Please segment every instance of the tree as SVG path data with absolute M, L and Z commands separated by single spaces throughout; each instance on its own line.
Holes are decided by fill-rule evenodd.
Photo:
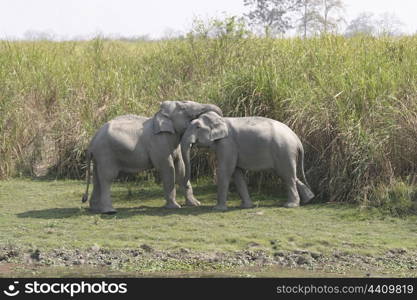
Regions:
M 291 20 L 291 13 L 295 11 L 300 5 L 300 0 L 244 0 L 244 5 L 250 7 L 251 11 L 244 15 L 248 18 L 251 25 L 261 26 L 264 31 L 265 35 L 270 35 L 283 34 L 293 27 Z
M 346 29 L 345 34 L 347 36 L 353 36 L 358 34 L 373 35 L 377 33 L 376 23 L 374 19 L 374 15 L 372 13 L 368 12 L 361 12 L 355 19 L 351 20 L 349 24 Z
M 252 32 L 248 29 L 246 21 L 244 18 L 235 16 L 227 16 L 223 19 L 218 19 L 214 18 L 209 20 L 203 20 L 198 18 L 194 19 L 191 31 L 186 36 L 190 36 L 202 38 L 234 38 L 238 39 L 250 36 Z
M 331 32 L 336 32 L 338 29 L 340 23 L 344 21 L 344 19 L 342 15 L 344 11 L 344 5 L 343 0 L 298 0 L 298 11 L 301 16 L 299 20 L 298 31 L 303 33 L 303 36 L 306 37 L 309 32 L 320 32 L 325 34 Z
M 402 30 L 403 24 L 395 14 L 387 12 L 384 13 L 375 18 L 373 14 L 368 12 L 363 12 L 350 22 L 346 29 L 345 36 L 352 36 L 359 33 L 369 35 L 381 35 L 396 36 L 402 34 Z
M 317 25 L 320 19 L 320 12 L 319 12 L 322 1 L 320 0 L 299 0 L 299 14 L 301 15 L 298 21 L 298 25 L 297 27 L 299 33 L 300 31 L 305 39 L 309 32 L 313 32 L 317 29 Z
M 378 36 L 379 35 L 397 36 L 402 34 L 402 28 L 404 25 L 398 17 L 393 13 L 386 12 L 382 14 L 381 14 L 377 20 L 376 23 Z
M 320 31 L 325 34 L 331 32 L 337 31 L 339 24 L 344 21 L 342 14 L 344 10 L 344 5 L 343 0 L 321 0 L 322 4 L 321 3 L 322 9 L 322 13 L 320 17 L 320 22 L 321 26 Z
M 361 12 L 356 18 L 351 21 L 346 29 L 345 36 L 352 36 L 359 33 L 369 35 L 383 35 L 394 36 L 402 34 L 402 28 L 404 24 L 401 21 L 396 15 L 392 13 L 386 12 L 380 15 L 376 18 L 372 13 L 366 12 Z
M 164 40 L 179 39 L 183 37 L 184 35 L 181 31 L 173 29 L 174 28 L 168 27 L 164 29 L 164 31 L 161 39 Z
M 44 40 L 45 41 L 49 41 L 56 40 L 57 37 L 56 36 L 54 32 L 50 30 L 41 31 L 35 30 L 28 30 L 24 32 L 23 36 L 24 40 L 33 41 L 40 41 Z
M 339 25 L 344 19 L 342 15 L 344 11 L 344 5 L 343 0 L 244 0 L 244 4 L 251 7 L 251 11 L 244 15 L 248 18 L 251 25 L 260 26 L 262 27 L 266 35 L 283 34 L 294 27 L 295 22 L 297 22 L 297 29 L 306 37 L 309 33 L 316 32 L 327 33 L 337 31 Z M 296 20 L 293 19 L 298 15 L 300 17 Z

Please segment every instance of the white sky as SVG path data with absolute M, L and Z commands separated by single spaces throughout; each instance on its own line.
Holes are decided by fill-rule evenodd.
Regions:
M 241 15 L 248 10 L 243 4 L 243 0 L 0 0 L 0 39 L 23 38 L 27 31 L 44 31 L 52 33 L 62 39 L 84 36 L 93 36 L 98 34 L 109 35 L 135 36 L 148 35 L 153 38 L 161 37 L 171 31 L 185 32 L 189 30 L 195 17 L 205 18 L 225 15 Z M 405 25 L 403 30 L 408 33 L 417 33 L 417 0 L 345 0 L 346 8 L 346 17 L 349 21 L 359 13 L 365 11 L 372 12 L 376 15 L 386 12 L 393 12 Z

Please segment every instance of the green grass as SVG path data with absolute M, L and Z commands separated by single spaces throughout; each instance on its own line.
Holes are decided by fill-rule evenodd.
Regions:
M 148 183 L 133 188 L 130 197 L 125 184 L 115 184 L 112 191 L 115 208 L 119 211 L 115 216 L 92 215 L 80 201 L 84 188 L 84 183 L 77 181 L 38 181 L 15 179 L 0 182 L 0 243 L 48 250 L 62 247 L 88 249 L 95 245 L 109 249 L 136 248 L 144 244 L 162 250 L 176 250 L 184 248 L 199 252 L 227 252 L 247 249 L 251 243 L 266 251 L 303 249 L 328 254 L 338 251 L 371 255 L 383 254 L 390 249 L 402 248 L 411 251 L 416 251 L 417 233 L 416 225 L 417 217 L 395 218 L 383 214 L 376 210 L 361 209 L 355 206 L 339 204 L 314 204 L 295 209 L 287 209 L 280 206 L 285 199 L 272 195 L 267 195 L 251 192 L 257 208 L 246 210 L 238 209 L 239 202 L 236 195 L 232 194 L 227 212 L 215 212 L 210 208 L 215 202 L 215 187 L 203 180 L 196 185 L 195 192 L 203 207 L 194 208 L 186 207 L 176 210 L 169 210 L 161 208 L 164 203 L 161 187 Z M 275 245 L 273 250 L 271 242 Z

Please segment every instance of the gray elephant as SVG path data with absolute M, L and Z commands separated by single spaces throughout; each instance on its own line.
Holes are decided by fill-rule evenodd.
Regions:
M 185 196 L 186 204 L 196 206 L 200 203 L 194 198 L 192 188 L 189 180 L 185 180 L 185 170 L 180 148 L 181 137 L 192 120 L 204 113 L 211 111 L 221 115 L 222 113 L 219 107 L 209 104 L 202 104 L 191 101 L 166 101 L 161 103 L 159 111 L 151 118 L 129 115 L 120 116 L 108 122 L 99 129 L 91 141 L 87 151 L 87 186 L 82 201 L 86 202 L 88 198 L 88 191 L 90 180 L 90 164 L 93 160 L 93 190 L 90 202 L 91 211 L 99 213 L 115 213 L 110 194 L 110 189 L 112 181 L 120 171 L 132 173 L 154 168 L 158 170 L 161 176 L 167 208 L 177 208 L 181 207 L 176 201 L 175 183 L 179 184 Z
M 289 207 L 298 207 L 300 203 L 300 196 L 304 204 L 309 202 L 314 196 L 309 187 L 304 175 L 304 152 L 302 144 L 297 135 L 286 125 L 275 120 L 259 117 L 224 118 L 214 112 L 207 112 L 192 122 L 184 134 L 181 143 L 181 148 L 186 170 L 185 180 L 190 179 L 190 148 L 192 144 L 209 147 L 215 151 L 217 159 L 217 171 L 218 201 L 214 209 L 223 210 L 227 209 L 226 202 L 230 180 L 232 176 L 242 203 L 241 208 L 251 208 L 252 204 L 242 170 L 255 170 L 274 169 L 287 185 L 288 189 L 288 201 L 284 206 Z M 297 177 L 297 166 L 299 162 L 301 166 L 301 172 L 305 185 Z

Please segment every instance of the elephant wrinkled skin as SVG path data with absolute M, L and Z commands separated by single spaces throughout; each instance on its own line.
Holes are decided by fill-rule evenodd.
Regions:
M 299 207 L 301 198 L 303 203 L 309 202 L 314 196 L 309 187 L 304 175 L 304 152 L 302 144 L 297 135 L 286 125 L 278 121 L 262 117 L 224 118 L 214 112 L 209 112 L 202 115 L 191 123 L 184 134 L 181 143 L 181 148 L 186 170 L 185 180 L 190 180 L 190 148 L 192 144 L 209 147 L 215 151 L 217 159 L 217 170 L 218 202 L 214 209 L 223 210 L 227 209 L 226 202 L 230 180 L 232 176 L 238 192 L 242 200 L 242 208 L 253 207 L 242 170 L 257 170 L 274 169 L 287 185 L 288 189 L 288 201 L 284 206 L 289 207 Z M 297 167 L 299 161 L 304 184 L 297 178 Z
M 87 151 L 87 188 L 82 200 L 84 202 L 88 200 L 88 189 L 90 178 L 90 162 L 93 161 L 93 190 L 90 202 L 91 211 L 99 213 L 114 213 L 110 192 L 110 188 L 112 181 L 120 171 L 132 173 L 154 168 L 160 172 L 166 201 L 166 208 L 177 208 L 181 206 L 176 202 L 175 182 L 179 184 L 185 196 L 186 204 L 196 206 L 200 203 L 194 198 L 192 188 L 189 180 L 185 180 L 184 164 L 180 149 L 180 138 L 192 120 L 204 113 L 211 111 L 222 114 L 221 110 L 217 106 L 209 104 L 202 104 L 191 101 L 165 101 L 161 103 L 160 110 L 151 118 L 142 117 L 134 115 L 126 115 L 118 117 L 104 124 L 97 132 L 91 141 Z

